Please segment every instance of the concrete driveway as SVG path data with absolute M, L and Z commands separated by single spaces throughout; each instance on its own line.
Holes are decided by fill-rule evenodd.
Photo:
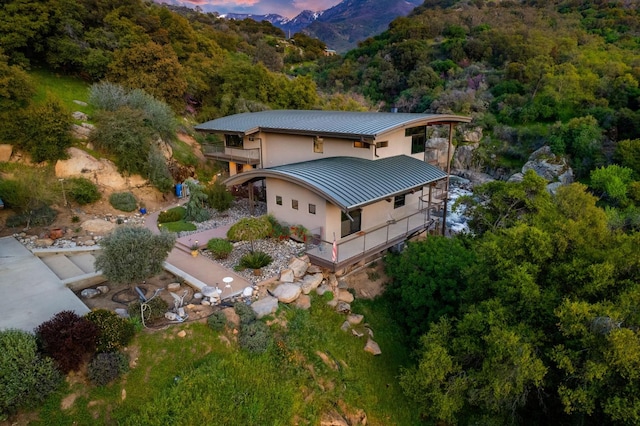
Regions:
M 70 310 L 79 315 L 84 315 L 91 310 L 68 288 L 61 281 L 43 262 L 13 237 L 2 237 L 0 241 L 0 330 L 14 328 L 31 332 L 39 325 L 57 313 L 64 310 Z

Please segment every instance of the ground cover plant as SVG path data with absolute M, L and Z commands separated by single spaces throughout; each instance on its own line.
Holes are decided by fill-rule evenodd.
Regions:
M 307 311 L 286 307 L 277 314 L 279 321 L 287 326 L 270 325 L 274 341 L 264 353 L 254 354 L 240 349 L 229 326 L 225 330 L 231 343 L 225 343 L 218 333 L 205 323 L 191 323 L 156 331 L 137 334 L 127 352 L 135 353 L 136 365 L 123 377 L 100 387 L 87 387 L 81 383 L 72 383 L 48 399 L 33 425 L 56 424 L 93 424 L 106 421 L 124 425 L 197 424 L 288 425 L 297 422 L 301 424 L 319 424 L 322 413 L 344 409 L 352 413 L 362 410 L 367 414 L 368 424 L 414 425 L 419 423 L 416 406 L 402 394 L 396 379 L 402 365 L 408 362 L 408 353 L 399 338 L 398 328 L 392 318 L 393 311 L 382 301 L 354 303 L 354 308 L 363 313 L 376 334 L 376 340 L 383 349 L 382 355 L 375 357 L 363 351 L 365 341 L 341 330 L 344 317 L 325 304 L 328 298 L 314 296 L 311 309 Z M 70 408 L 61 411 L 60 402 L 71 393 L 79 395 Z M 185 338 L 176 337 L 180 330 L 187 332 Z M 325 363 L 317 353 L 323 353 L 330 362 Z

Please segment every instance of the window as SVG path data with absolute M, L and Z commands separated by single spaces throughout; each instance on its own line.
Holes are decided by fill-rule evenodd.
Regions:
M 240 135 L 230 134 L 225 134 L 225 146 L 230 147 L 242 147 L 243 145 L 243 140 L 241 136 Z
M 411 150 L 411 154 L 421 153 L 425 151 L 426 136 L 426 126 L 420 126 L 418 127 L 409 128 L 405 130 L 405 137 L 412 137 Z
M 310 203 L 308 206 L 308 210 L 310 214 L 316 214 L 316 205 Z
M 353 145 L 355 149 L 356 148 L 362 148 L 369 149 L 370 144 L 366 142 L 362 141 L 354 141 Z
M 405 194 L 401 194 L 403 195 L 398 195 L 394 197 L 394 209 L 401 207 L 405 205 Z
M 376 148 L 384 148 L 388 147 L 388 141 L 381 141 L 376 143 Z
M 323 138 L 319 137 L 314 137 L 313 142 L 313 152 L 316 153 L 323 153 Z
M 292 200 L 292 208 L 296 210 L 298 210 L 298 200 Z
M 276 204 L 279 205 L 283 205 L 283 201 L 281 196 L 276 196 Z
M 349 217 L 342 211 L 341 218 L 341 237 L 345 237 L 352 234 L 360 231 L 361 227 L 361 216 L 362 210 L 354 210 L 349 212 Z M 349 219 L 350 215 L 353 221 Z

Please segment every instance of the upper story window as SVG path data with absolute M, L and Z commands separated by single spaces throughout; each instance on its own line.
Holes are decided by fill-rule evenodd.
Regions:
M 388 147 L 388 141 L 380 141 L 375 144 L 376 146 L 376 148 L 384 148 Z
M 282 196 L 278 196 L 277 194 L 276 199 L 276 204 L 278 205 L 282 205 L 283 203 Z
M 364 148 L 368 149 L 370 145 L 369 143 L 362 141 L 354 141 L 353 145 L 355 149 L 356 148 Z
M 406 195 L 404 194 L 400 195 L 398 195 L 394 197 L 394 209 L 401 207 L 405 205 L 405 201 Z
M 417 127 L 409 128 L 405 130 L 405 137 L 412 137 L 411 146 L 411 154 L 421 153 L 425 151 L 426 137 L 426 126 L 419 126 Z
M 313 140 L 313 152 L 316 153 L 323 153 L 323 138 L 319 137 L 314 137 Z
M 243 139 L 240 135 L 230 134 L 225 134 L 225 146 L 230 147 L 242 147 L 243 145 Z

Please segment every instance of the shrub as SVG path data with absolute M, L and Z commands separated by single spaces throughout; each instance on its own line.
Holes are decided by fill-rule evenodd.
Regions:
M 36 328 L 35 333 L 42 351 L 54 359 L 63 373 L 78 370 L 87 355 L 94 354 L 99 328 L 93 323 L 71 311 L 61 311 L 49 320 L 41 324 Z
M 168 310 L 168 305 L 166 301 L 159 297 L 156 297 L 143 304 L 139 300 L 128 305 L 128 312 L 131 318 L 135 317 L 141 320 L 145 324 L 152 322 L 164 317 L 165 312 Z
M 184 181 L 190 193 L 188 202 L 186 204 L 186 214 L 185 219 L 189 221 L 201 222 L 210 219 L 211 215 L 205 204 L 206 204 L 207 196 L 204 192 L 202 186 L 191 180 Z
M 153 147 L 149 151 L 147 164 L 148 170 L 148 179 L 160 192 L 165 193 L 169 192 L 172 190 L 174 182 L 171 173 L 163 155 L 157 148 Z
M 207 196 L 207 198 L 209 205 L 218 211 L 223 212 L 227 210 L 232 206 L 234 197 L 233 196 L 226 187 L 225 185 L 218 181 L 216 181 L 211 185 L 207 186 L 204 191 Z
M 175 243 L 175 235 L 165 232 L 155 235 L 147 228 L 136 226 L 124 226 L 116 229 L 100 241 L 102 251 L 98 255 L 94 264 L 96 269 L 101 271 L 110 281 L 116 284 L 124 284 L 138 282 L 163 271 L 163 263 Z
M 260 321 L 254 321 L 241 327 L 241 329 L 238 341 L 240 347 L 252 353 L 257 354 L 264 353 L 267 349 L 271 340 L 271 335 L 269 327 L 264 323 Z
M 223 330 L 227 323 L 226 315 L 221 311 L 217 311 L 210 315 L 207 319 L 207 323 L 209 327 L 215 331 L 219 332 Z
M 265 238 L 272 234 L 272 225 L 267 215 L 259 217 L 246 217 L 241 219 L 231 226 L 227 232 L 227 238 L 232 241 L 250 241 L 252 246 L 251 251 L 254 251 L 253 246 L 253 240 Z
M 128 371 L 129 366 L 128 361 L 128 357 L 124 354 L 120 352 L 113 352 L 109 353 L 98 353 L 89 364 L 87 373 L 89 378 L 92 383 L 98 386 L 103 386 L 118 378 L 122 374 Z
M 180 205 L 179 207 L 175 207 L 161 212 L 158 217 L 158 222 L 161 223 L 176 222 L 184 219 L 186 213 L 186 209 Z
M 10 227 L 15 227 L 23 225 L 26 226 L 47 226 L 53 223 L 58 213 L 57 211 L 46 205 L 43 205 L 28 212 L 8 217 L 5 224 Z
M 96 349 L 97 352 L 114 352 L 126 346 L 131 340 L 135 333 L 134 325 L 126 319 L 121 317 L 114 312 L 103 309 L 98 309 L 87 313 L 86 318 L 97 326 L 100 332 L 97 342 Z
M 93 182 L 85 178 L 79 177 L 68 179 L 68 186 L 67 193 L 69 197 L 79 204 L 82 205 L 90 204 L 99 200 L 101 196 L 99 189 Z
M 289 238 L 291 234 L 291 230 L 289 226 L 284 225 L 277 221 L 273 215 L 269 214 L 267 217 L 268 221 L 271 223 L 272 231 L 270 235 L 271 238 L 282 239 Z
M 56 368 L 52 359 L 48 357 L 43 357 L 38 353 L 36 339 L 33 334 L 21 330 L 9 329 L 0 332 L 0 420 L 13 413 L 20 408 L 27 408 L 43 401 L 50 393 L 58 388 L 64 378 Z
M 246 304 L 242 302 L 236 302 L 234 305 L 234 310 L 236 314 L 240 317 L 240 321 L 241 325 L 245 325 L 255 321 L 257 317 L 256 316 L 255 312 L 251 307 Z
M 248 268 L 251 269 L 258 269 L 263 267 L 269 264 L 273 261 L 272 257 L 268 254 L 264 252 L 260 251 L 253 251 L 255 252 L 250 252 L 242 256 L 239 263 L 239 268 L 244 269 Z
M 130 192 L 122 192 L 118 193 L 113 193 L 109 198 L 109 202 L 114 208 L 122 211 L 129 212 L 136 210 L 137 206 L 137 202 L 134 195 Z
M 213 254 L 214 258 L 218 259 L 222 259 L 227 258 L 230 253 L 232 252 L 233 248 L 233 244 L 226 239 L 218 238 L 213 238 L 208 241 L 207 245 L 207 249 Z

